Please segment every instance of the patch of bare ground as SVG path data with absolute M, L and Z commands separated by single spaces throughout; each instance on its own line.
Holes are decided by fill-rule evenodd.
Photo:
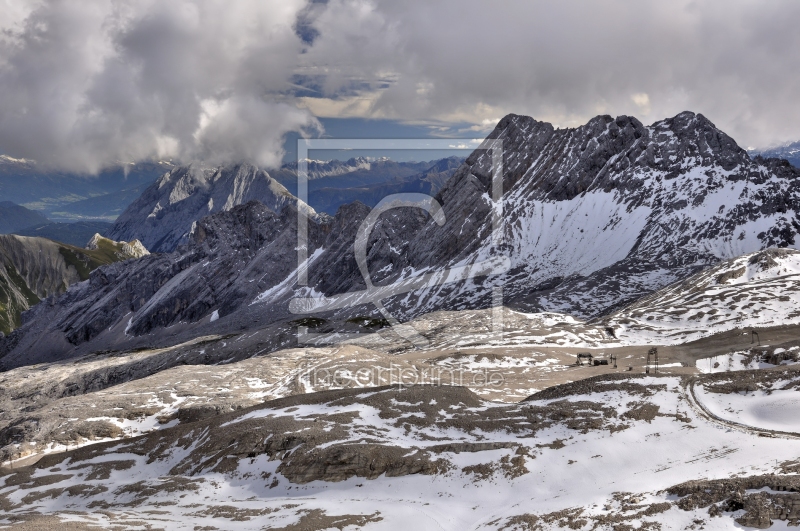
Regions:
M 110 524 L 106 522 L 102 523 L 81 522 L 67 521 L 55 515 L 46 515 L 31 513 L 33 514 L 17 514 L 6 517 L 11 523 L 8 528 L 12 531 L 98 531 L 102 530 L 117 531 L 125 531 L 133 527 L 145 528 L 149 531 L 164 531 L 164 528 L 154 526 L 147 522 L 129 520 L 123 525 Z
M 743 515 L 735 517 L 735 521 L 741 526 L 760 529 L 765 529 L 771 526 L 774 520 L 788 521 L 789 525 L 800 526 L 800 476 L 792 475 L 759 475 L 761 476 L 740 477 L 716 480 L 703 480 L 691 481 L 666 489 L 668 494 L 680 497 L 677 506 L 686 511 L 702 508 L 707 508 L 710 517 L 720 517 L 730 513 L 744 511 Z
M 510 517 L 504 521 L 498 520 L 491 524 L 505 524 L 499 530 L 530 531 L 543 531 L 555 528 L 562 529 L 589 529 L 593 530 L 608 529 L 623 531 L 658 530 L 662 529 L 661 523 L 646 519 L 655 516 L 672 508 L 672 504 L 668 502 L 631 504 L 629 497 L 627 500 L 615 495 L 616 509 L 606 505 L 605 512 L 600 514 L 590 513 L 585 508 L 572 508 L 540 515 L 530 514 L 523 514 Z
M 697 376 L 698 382 L 702 384 L 705 390 L 709 392 L 726 394 L 735 393 L 746 393 L 760 391 L 771 392 L 777 390 L 800 390 L 800 366 L 785 366 L 766 370 L 756 370 L 736 371 L 708 374 Z

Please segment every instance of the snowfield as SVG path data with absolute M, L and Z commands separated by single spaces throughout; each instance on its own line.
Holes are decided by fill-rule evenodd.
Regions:
M 708 393 L 704 391 L 697 391 L 697 397 L 710 412 L 720 418 L 755 428 L 777 431 L 800 432 L 800 393 L 793 389 L 768 392 L 761 391 L 745 394 L 734 393 L 726 394 Z
M 634 118 L 601 116 L 576 129 L 560 129 L 524 116 L 507 115 L 490 138 L 503 140 L 503 197 L 494 197 L 490 154 L 484 148 L 469 156 L 437 193 L 442 208 L 432 217 L 407 207 L 377 216 L 361 203 L 345 204 L 335 217 L 315 213 L 266 173 L 249 165 L 174 168 L 119 218 L 114 231 L 150 230 L 147 235 L 161 253 L 97 271 L 59 298 L 35 307 L 16 332 L 0 341 L 0 529 L 223 529 L 476 531 L 785 529 L 800 526 L 800 255 L 797 249 L 800 172 L 781 161 L 753 158 L 703 116 L 686 112 L 646 127 Z M 660 370 L 650 364 L 650 347 L 659 347 Z M 354 262 L 355 249 L 364 250 L 369 263 Z
M 684 343 L 727 330 L 738 329 L 748 330 L 757 327 L 800 324 L 800 251 L 789 249 L 771 249 L 750 254 L 726 262 L 648 296 L 603 320 L 604 324 L 619 329 L 617 335 L 626 344 L 643 344 L 647 343 L 672 344 Z

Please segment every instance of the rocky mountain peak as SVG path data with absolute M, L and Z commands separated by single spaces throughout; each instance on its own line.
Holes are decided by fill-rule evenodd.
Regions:
M 724 169 L 729 171 L 741 164 L 746 157 L 746 150 L 742 149 L 732 138 L 720 130 L 709 120 L 705 116 L 686 111 L 670 118 L 654 123 L 650 128 L 655 140 L 661 144 L 675 148 L 674 153 L 669 154 L 677 159 L 693 158 L 701 166 L 720 165 Z
M 84 247 L 88 250 L 101 251 L 106 251 L 112 254 L 120 260 L 124 260 L 134 258 L 140 258 L 150 254 L 149 252 L 139 240 L 133 240 L 129 242 L 117 242 L 102 236 L 97 232 Z
M 109 233 L 110 238 L 127 241 L 137 239 L 147 248 L 155 252 L 171 252 L 179 245 L 186 242 L 197 221 L 210 214 L 230 209 L 253 200 L 259 201 L 274 211 L 279 211 L 287 204 L 297 205 L 313 217 L 316 213 L 305 204 L 298 204 L 298 200 L 264 170 L 252 165 L 243 163 L 219 167 L 208 167 L 196 164 L 178 167 L 165 174 L 145 191 L 117 220 Z

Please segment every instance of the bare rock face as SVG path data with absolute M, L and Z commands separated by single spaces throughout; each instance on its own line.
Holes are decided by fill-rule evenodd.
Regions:
M 251 165 L 241 164 L 219 168 L 209 168 L 195 165 L 176 168 L 165 174 L 145 191 L 139 199 L 130 205 L 117 220 L 109 233 L 109 237 L 116 240 L 139 240 L 148 249 L 154 252 L 173 252 L 178 245 L 187 241 L 197 221 L 210 214 L 229 210 L 233 207 L 256 199 L 277 212 L 286 204 L 297 204 L 297 199 L 265 171 Z
M 736 522 L 745 528 L 766 529 L 771 527 L 774 520 L 788 520 L 796 525 L 800 518 L 800 483 L 795 475 L 762 475 L 715 480 L 702 480 L 690 481 L 667 489 L 668 493 L 679 497 L 678 506 L 684 510 L 707 507 L 711 516 L 715 517 L 743 510 L 744 514 L 735 518 Z M 767 492 L 759 492 L 763 488 Z

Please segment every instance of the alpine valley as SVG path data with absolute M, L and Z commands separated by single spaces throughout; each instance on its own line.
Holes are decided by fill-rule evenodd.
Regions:
M 779 529 L 800 523 L 800 416 L 800 170 L 783 159 L 751 155 L 700 113 L 685 112 L 647 126 L 631 116 L 599 116 L 576 128 L 559 128 L 523 115 L 507 115 L 469 157 L 412 164 L 354 158 L 342 164 L 307 160 L 310 200 L 297 199 L 299 167 L 289 164 L 273 171 L 244 163 L 215 167 L 198 164 L 170 167 L 116 218 L 112 227 L 83 250 L 41 238 L 6 236 L 1 240 L 8 300 L 25 313 L 8 319 L 0 350 L 0 529 L 520 529 Z M 53 264 L 37 267 L 31 248 Z

